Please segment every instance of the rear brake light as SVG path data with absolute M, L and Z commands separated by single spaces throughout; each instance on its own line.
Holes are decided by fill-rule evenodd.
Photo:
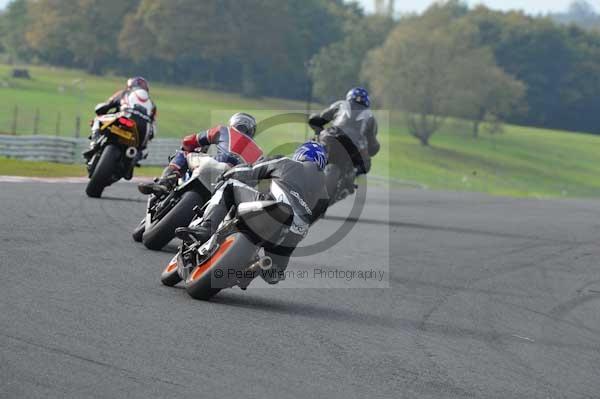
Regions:
M 135 126 L 135 122 L 129 119 L 122 117 L 120 118 L 119 119 L 119 123 L 124 126 L 129 128 L 133 128 Z

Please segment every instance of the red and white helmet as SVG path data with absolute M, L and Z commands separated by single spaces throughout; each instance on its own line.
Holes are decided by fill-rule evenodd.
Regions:
M 127 88 L 129 89 L 136 88 L 140 88 L 148 92 L 150 91 L 148 82 L 145 78 L 141 77 L 137 76 L 139 77 L 135 77 L 128 79 L 127 84 Z

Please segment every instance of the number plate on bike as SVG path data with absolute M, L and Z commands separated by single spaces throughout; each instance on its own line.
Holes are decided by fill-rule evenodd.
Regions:
M 132 132 L 127 131 L 120 128 L 116 126 L 111 126 L 109 130 L 112 133 L 127 140 L 133 140 L 134 137 Z

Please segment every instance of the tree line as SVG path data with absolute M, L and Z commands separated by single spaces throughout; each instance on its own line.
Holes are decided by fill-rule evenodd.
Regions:
M 473 120 L 473 134 L 477 137 L 482 122 L 495 129 L 501 121 L 541 127 L 600 134 L 600 32 L 575 25 L 558 23 L 550 16 L 531 16 L 518 11 L 502 12 L 479 6 L 471 8 L 459 0 L 451 0 L 435 3 L 422 14 L 404 16 L 391 25 L 379 24 L 369 30 L 370 34 L 354 31 L 343 39 L 324 48 L 314 58 L 313 78 L 315 91 L 320 98 L 325 98 L 356 81 L 364 82 L 372 91 L 380 107 L 405 110 L 408 131 L 425 145 L 449 116 Z M 341 64 L 340 57 L 349 59 L 362 58 L 363 62 L 359 67 L 352 61 Z
M 600 30 L 600 14 L 597 13 L 593 5 L 587 0 L 573 0 L 568 8 L 566 12 L 561 12 L 549 14 L 552 19 L 562 24 L 569 25 L 576 25 L 583 28 L 591 30 Z
M 189 84 L 241 92 L 250 96 L 276 96 L 302 99 L 306 95 L 309 82 L 307 70 L 308 61 L 322 47 L 341 39 L 346 15 L 360 16 L 362 12 L 358 7 L 346 4 L 341 0 L 194 0 L 13 0 L 0 19 L 3 48 L 16 60 L 82 68 L 97 75 L 108 71 L 124 74 L 143 74 L 154 80 Z
M 365 85 L 372 91 L 377 107 L 406 111 L 406 120 L 410 132 L 425 145 L 449 116 L 473 120 L 473 135 L 479 134 L 481 125 L 495 126 L 502 121 L 550 128 L 600 133 L 600 33 L 595 30 L 557 22 L 549 16 L 530 16 L 523 13 L 494 11 L 482 6 L 471 8 L 457 0 L 434 4 L 422 14 L 408 15 L 396 19 L 375 15 L 365 15 L 358 5 L 340 0 L 246 0 L 241 4 L 236 0 L 13 0 L 0 16 L 0 49 L 13 61 L 82 68 L 92 73 L 142 74 L 153 80 L 233 91 L 249 96 L 270 96 L 303 99 L 310 95 L 323 102 L 339 98 L 352 86 Z

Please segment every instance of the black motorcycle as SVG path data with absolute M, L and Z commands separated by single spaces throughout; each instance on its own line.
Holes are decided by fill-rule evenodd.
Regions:
M 336 203 L 343 200 L 354 193 L 358 187 L 355 182 L 360 170 L 355 165 L 361 163 L 361 155 L 352 142 L 350 138 L 342 134 L 336 135 L 334 141 L 326 142 L 321 134 L 321 130 L 316 130 L 315 140 L 325 146 L 330 152 L 335 151 L 335 159 L 330 153 L 330 159 L 328 164 L 324 170 L 327 189 L 330 200 L 329 205 L 331 206 Z M 337 163 L 332 160 L 337 159 Z
M 227 164 L 219 162 L 209 155 L 201 152 L 192 152 L 187 155 L 189 170 L 188 174 L 179 183 L 174 189 L 167 193 L 160 195 L 151 195 L 148 200 L 145 218 L 139 224 L 132 234 L 133 239 L 138 242 L 143 242 L 148 249 L 155 250 L 160 250 L 175 237 L 175 230 L 179 227 L 184 227 L 189 225 L 195 215 L 194 208 L 203 206 L 212 196 L 216 182 L 221 175 L 230 168 Z
M 255 278 L 272 269 L 272 259 L 266 256 L 261 256 L 261 249 L 277 243 L 282 236 L 288 232 L 294 216 L 292 208 L 284 203 L 272 201 L 255 201 L 241 204 L 233 207 L 210 240 L 203 244 L 198 242 L 184 242 L 180 248 L 178 253 L 162 272 L 161 280 L 164 285 L 172 287 L 184 281 L 187 293 L 195 299 L 208 300 L 222 290 L 238 286 L 245 290 Z M 198 218 L 191 223 L 192 227 L 202 219 Z
M 109 115 L 98 117 L 100 124 L 100 133 L 90 142 L 90 149 L 83 154 L 86 159 L 88 172 L 90 179 L 86 188 L 87 196 L 94 198 L 100 198 L 105 188 L 122 179 L 131 180 L 136 163 L 140 138 L 136 121 L 128 117 L 123 112 Z

